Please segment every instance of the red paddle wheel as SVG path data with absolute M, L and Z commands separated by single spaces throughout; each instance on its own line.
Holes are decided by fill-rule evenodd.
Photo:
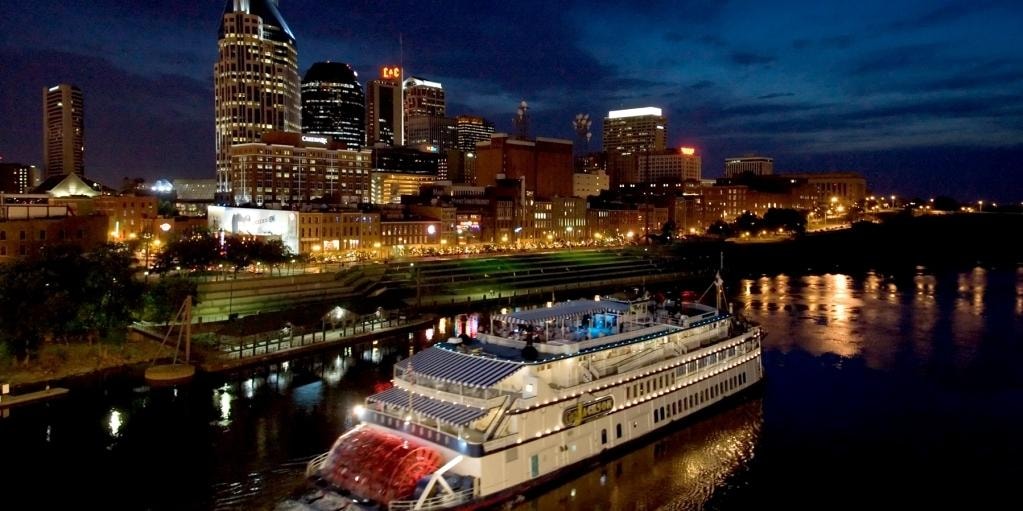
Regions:
M 393 500 L 410 498 L 413 494 L 418 480 L 436 471 L 443 463 L 441 456 L 433 449 L 397 436 L 366 428 L 359 428 L 343 435 L 335 442 L 321 472 L 322 476 L 336 486 L 343 488 L 363 498 L 368 498 L 385 505 Z

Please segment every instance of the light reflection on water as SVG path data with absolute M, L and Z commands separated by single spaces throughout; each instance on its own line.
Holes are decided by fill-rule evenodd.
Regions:
M 606 511 L 644 509 L 684 510 L 701 509 L 721 486 L 740 468 L 746 465 L 754 458 L 756 445 L 763 421 L 763 403 L 760 397 L 751 397 L 743 401 L 727 403 L 725 407 L 686 423 L 671 426 L 669 431 L 656 434 L 652 441 L 629 447 L 629 451 L 605 462 L 574 479 L 567 479 L 556 488 L 536 498 L 513 507 L 514 511 L 550 511 L 583 510 Z
M 746 508 L 748 503 L 785 503 L 791 496 L 788 476 L 838 491 L 837 479 L 863 477 L 852 466 L 881 459 L 894 463 L 888 473 L 960 473 L 953 468 L 966 465 L 976 474 L 992 456 L 980 444 L 993 445 L 1011 461 L 1023 457 L 1018 431 L 1023 428 L 1019 395 L 1023 385 L 1018 338 L 1023 328 L 1023 268 L 1005 271 L 975 269 L 937 274 L 923 269 L 903 275 L 774 275 L 742 280 L 732 288 L 744 314 L 766 326 L 764 397 L 725 407 L 627 452 L 517 508 L 521 510 Z M 397 356 L 409 353 L 406 338 L 265 367 L 181 389 L 181 394 L 137 387 L 137 381 L 111 383 L 49 408 L 18 410 L 11 418 L 0 421 L 0 438 L 19 438 L 5 448 L 0 475 L 6 486 L 36 495 L 44 490 L 34 474 L 51 472 L 54 465 L 75 476 L 50 506 L 102 507 L 112 503 L 123 509 L 267 509 L 301 483 L 305 460 L 327 449 L 341 432 L 354 425 L 350 409 L 386 384 Z M 759 487 L 758 499 L 742 499 L 746 487 Z M 445 339 L 450 321 L 437 325 L 436 338 Z

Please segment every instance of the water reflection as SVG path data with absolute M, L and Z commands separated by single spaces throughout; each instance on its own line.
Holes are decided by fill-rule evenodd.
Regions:
M 745 279 L 732 287 L 746 315 L 766 326 L 764 398 L 725 408 L 600 465 L 517 509 L 747 508 L 734 502 L 783 504 L 792 498 L 792 477 L 840 492 L 837 481 L 863 475 L 851 468 L 850 460 L 866 465 L 877 459 L 896 460 L 889 479 L 902 481 L 904 473 L 961 474 L 961 467 L 1007 466 L 1023 456 L 1018 433 L 1023 424 L 1019 409 L 1021 383 L 1019 332 L 1023 330 L 1023 270 L 914 271 L 905 274 L 777 275 Z M 76 388 L 74 398 L 39 408 L 25 408 L 0 423 L 0 438 L 19 440 L 5 444 L 0 479 L 14 498 L 47 493 L 53 481 L 37 477 L 56 466 L 73 475 L 45 508 L 112 507 L 123 509 L 267 509 L 302 483 L 305 461 L 329 447 L 340 433 L 353 426 L 352 408 L 369 394 L 387 387 L 396 358 L 407 356 L 409 341 L 403 337 L 294 360 L 223 377 L 201 378 L 178 392 L 140 387 L 141 375 L 98 379 L 92 387 Z M 1005 453 L 1004 463 L 990 463 L 991 451 L 980 451 L 977 438 Z M 446 339 L 455 323 L 443 319 L 435 328 L 435 339 Z M 760 484 L 756 499 L 742 496 L 743 486 Z M 415 345 L 430 344 L 421 331 Z
M 119 434 L 121 428 L 123 424 L 122 420 L 122 416 L 120 411 L 116 409 L 112 409 L 109 415 L 108 425 L 110 436 L 116 438 Z
M 762 277 L 754 281 L 747 279 L 739 284 L 744 291 L 739 297 L 747 314 L 757 318 L 789 318 L 788 322 L 774 322 L 768 331 L 779 335 L 772 335 L 774 341 L 789 349 L 793 346 L 792 339 L 785 333 L 791 328 L 797 326 L 810 328 L 817 332 L 813 337 L 813 346 L 802 346 L 818 354 L 828 352 L 847 357 L 855 356 L 861 349 L 860 339 L 853 327 L 861 314 L 863 303 L 859 292 L 853 288 L 853 279 L 846 275 L 820 275 L 800 277 L 794 286 L 789 276 Z
M 938 356 L 962 368 L 969 365 L 976 354 L 978 343 L 988 332 L 990 307 L 1013 302 L 1016 316 L 1023 315 L 1023 269 L 1016 269 L 1010 274 L 1002 273 L 999 278 L 1009 277 L 1012 286 L 992 285 L 990 270 L 978 267 L 964 272 L 935 273 L 919 266 L 915 272 L 904 274 L 884 274 L 869 272 L 860 276 L 836 274 L 802 276 L 791 280 L 785 275 L 740 280 L 738 299 L 743 305 L 744 313 L 763 324 L 769 332 L 767 344 L 783 350 L 802 349 L 815 355 L 834 354 L 844 358 L 862 357 L 871 368 L 891 368 L 901 360 L 924 366 Z M 935 342 L 948 337 L 949 343 Z
M 721 486 L 738 470 L 753 459 L 763 421 L 763 403 L 761 397 L 751 396 L 745 402 L 731 403 L 692 423 L 673 426 L 672 430 L 654 435 L 654 439 L 571 480 L 567 480 L 556 489 L 514 507 L 515 511 L 545 511 L 590 510 L 603 511 L 645 509 L 701 509 Z
M 233 397 L 229 391 L 229 387 L 225 384 L 222 388 L 213 390 L 214 401 L 220 413 L 218 424 L 223 427 L 228 427 L 231 423 L 231 405 Z

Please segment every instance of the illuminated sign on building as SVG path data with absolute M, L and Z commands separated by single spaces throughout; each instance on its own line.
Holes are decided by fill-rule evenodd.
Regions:
M 320 136 L 316 136 L 302 135 L 301 140 L 304 142 L 310 142 L 322 144 L 327 145 L 328 141 L 327 137 Z
M 577 405 L 564 410 L 562 420 L 564 425 L 569 426 L 581 424 L 597 418 L 610 412 L 614 407 L 614 400 L 612 396 L 608 395 L 589 402 L 584 403 L 580 401 Z
M 683 155 L 687 155 L 687 156 L 696 154 L 695 153 L 695 148 L 689 147 L 684 147 L 680 148 L 680 150 Z
M 260 236 L 279 239 L 293 253 L 299 253 L 299 238 L 298 217 L 296 213 L 288 211 L 228 207 L 220 206 L 208 206 L 208 224 L 211 231 L 237 235 Z
M 381 78 L 391 80 L 401 80 L 401 71 L 400 67 L 396 66 L 386 66 L 381 69 Z

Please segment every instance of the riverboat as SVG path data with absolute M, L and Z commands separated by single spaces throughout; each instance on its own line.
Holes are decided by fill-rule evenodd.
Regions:
M 357 509 L 421 510 L 485 508 L 514 497 L 577 466 L 596 460 L 601 454 L 651 434 L 750 387 L 762 379 L 761 328 L 720 309 L 721 279 L 717 278 L 718 306 L 652 298 L 575 300 L 535 309 L 493 315 L 488 330 L 439 343 L 396 363 L 392 387 L 372 395 L 354 411 L 360 423 L 337 439 L 330 451 L 310 461 L 306 472 L 318 489 L 295 502 L 290 509 L 317 508 L 317 500 Z

